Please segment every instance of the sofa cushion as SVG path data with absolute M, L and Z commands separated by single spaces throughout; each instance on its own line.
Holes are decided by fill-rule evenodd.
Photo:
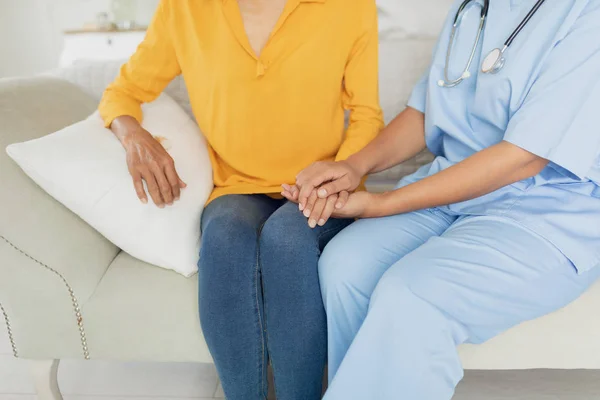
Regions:
M 2 186 L 0 200 L 0 299 L 10 321 L 19 356 L 45 358 L 84 356 L 74 303 L 87 301 L 119 249 L 66 208 L 49 196 L 21 171 L 2 149 L 12 143 L 37 138 L 71 124 L 89 115 L 96 106 L 96 100 L 74 85 L 54 78 L 0 79 L 0 178 Z
M 143 361 L 200 362 L 207 363 L 212 361 L 201 330 L 198 314 L 198 278 L 186 278 L 176 273 L 151 266 L 122 252 L 113 262 L 90 301 L 83 305 L 82 311 L 86 318 L 86 327 L 91 358 L 118 360 Z
M 6 150 L 26 173 L 52 196 L 61 202 L 122 249 L 132 255 L 160 267 L 174 270 L 186 276 L 194 274 L 197 270 L 200 230 L 200 219 L 202 208 L 213 189 L 212 170 L 205 141 L 196 123 L 167 95 L 163 94 L 155 101 L 144 105 L 144 128 L 163 139 L 163 145 L 174 159 L 179 175 L 189 185 L 183 191 L 180 200 L 161 210 L 150 201 L 146 206 L 137 198 L 126 162 L 126 154 L 119 140 L 107 129 L 97 111 L 90 117 L 53 134 L 31 141 L 10 145 Z
M 111 260 L 115 257 L 119 250 L 92 228 L 47 194 L 22 172 L 3 150 L 10 144 L 38 138 L 83 119 L 95 109 L 96 101 L 77 86 L 54 78 L 34 78 L 30 79 L 10 79 L 0 80 L 0 162 L 0 181 L 2 185 L 2 203 L 0 209 L 0 234 L 26 253 L 56 269 L 60 269 L 67 279 L 78 280 L 88 274 L 90 285 L 95 285 L 94 276 L 103 274 Z M 88 296 L 94 287 L 86 285 L 79 290 L 79 295 Z M 4 258 L 0 252 L 0 260 Z M 80 279 L 85 283 L 88 279 Z

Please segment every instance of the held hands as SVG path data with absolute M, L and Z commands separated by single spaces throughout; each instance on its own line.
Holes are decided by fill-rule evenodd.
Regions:
M 315 198 L 324 199 L 332 195 L 340 193 L 345 191 L 349 193 L 355 190 L 359 186 L 362 177 L 361 173 L 346 161 L 338 162 L 320 162 L 314 163 L 299 173 L 296 178 L 296 185 L 299 189 L 298 198 L 299 208 L 302 211 L 309 206 L 309 199 L 312 194 L 314 200 Z M 343 195 L 339 200 L 336 207 L 338 209 L 343 207 L 348 197 Z
M 316 162 L 298 174 L 296 185 L 282 185 L 283 189 L 282 194 L 286 199 L 299 204 L 299 208 L 308 219 L 309 226 L 313 228 L 317 225 L 323 226 L 330 217 L 343 218 L 363 217 L 368 216 L 368 210 L 374 196 L 366 192 L 350 193 L 360 185 L 361 174 L 348 163 L 344 161 L 340 162 Z
M 317 199 L 312 210 L 305 208 L 304 214 L 309 220 L 309 226 L 313 229 L 316 225 L 323 226 L 329 218 L 367 218 L 373 216 L 371 209 L 376 195 L 366 192 L 357 192 L 350 194 L 342 191 L 339 195 L 335 194 L 330 196 L 325 199 Z M 299 190 L 296 186 L 283 185 L 282 195 L 287 199 L 293 202 L 297 202 Z M 337 208 L 338 201 L 341 196 L 345 196 L 346 199 L 341 207 Z M 336 203 L 336 207 L 331 205 Z
M 113 124 L 112 129 L 119 138 L 127 153 L 127 163 L 138 198 L 145 204 L 149 201 L 143 184 L 145 180 L 148 192 L 156 206 L 162 209 L 165 205 L 171 205 L 180 198 L 181 189 L 187 186 L 177 174 L 173 159 L 158 141 L 147 131 L 142 128 L 137 122 L 119 117 Z
M 308 223 L 311 228 L 315 228 L 317 225 L 324 226 L 328 219 L 333 216 L 336 209 L 341 209 L 349 196 L 348 192 L 344 191 L 338 194 L 334 194 L 322 199 L 317 197 L 316 191 L 314 191 L 309 197 L 309 204 L 302 210 L 305 217 L 308 218 Z M 297 204 L 300 191 L 296 185 L 291 186 L 284 184 L 282 186 L 283 190 L 281 194 L 287 199 Z

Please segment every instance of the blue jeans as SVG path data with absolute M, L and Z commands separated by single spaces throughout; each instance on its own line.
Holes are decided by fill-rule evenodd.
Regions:
M 320 400 L 327 345 L 326 321 L 318 278 L 318 260 L 322 250 L 332 237 L 352 221 L 331 219 L 324 227 L 311 228 L 295 204 L 261 195 L 228 195 L 215 200 L 206 207 L 202 219 L 202 242 L 199 264 L 199 304 L 201 325 L 228 400 L 264 400 L 267 394 L 267 367 L 270 360 L 274 375 L 276 393 L 279 400 Z

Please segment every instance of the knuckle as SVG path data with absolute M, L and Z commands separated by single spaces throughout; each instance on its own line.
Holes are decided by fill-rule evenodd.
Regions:
M 159 167 L 160 166 L 158 162 L 155 160 L 151 160 L 147 162 L 147 165 L 149 169 L 155 169 Z

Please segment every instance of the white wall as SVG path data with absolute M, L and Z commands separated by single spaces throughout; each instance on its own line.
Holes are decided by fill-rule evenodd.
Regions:
M 41 72 L 56 67 L 62 47 L 62 30 L 72 28 L 81 28 L 85 22 L 94 22 L 96 13 L 110 10 L 110 0 L 0 0 L 0 77 L 29 75 Z M 138 10 L 137 21 L 142 24 L 148 24 L 159 0 L 137 0 Z

